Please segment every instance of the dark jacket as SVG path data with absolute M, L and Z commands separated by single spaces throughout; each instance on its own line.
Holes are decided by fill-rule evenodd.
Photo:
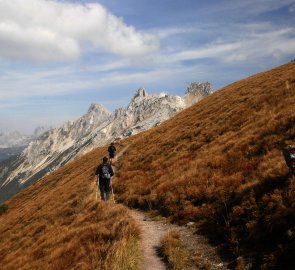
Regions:
M 110 145 L 108 148 L 108 152 L 114 154 L 116 151 L 116 149 L 114 145 Z
M 114 174 L 113 170 L 110 164 L 107 163 L 103 163 L 99 165 L 96 170 L 95 175 L 99 175 L 99 180 L 102 180 L 103 179 L 102 174 L 102 168 L 103 166 L 107 166 L 108 168 L 109 173 L 111 178 Z

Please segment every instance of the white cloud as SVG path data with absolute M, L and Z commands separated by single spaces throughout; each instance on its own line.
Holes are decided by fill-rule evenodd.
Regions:
M 223 44 L 211 44 L 206 46 L 191 50 L 187 50 L 173 54 L 163 56 L 161 60 L 164 62 L 169 63 L 183 61 L 197 59 L 213 58 L 217 58 L 230 52 L 240 47 L 240 44 L 234 43 L 225 44 L 227 43 Z
M 71 60 L 78 58 L 85 48 L 98 48 L 116 54 L 124 56 L 132 56 L 143 55 L 157 50 L 159 45 L 157 38 L 153 35 L 137 31 L 133 26 L 126 25 L 122 19 L 113 15 L 101 5 L 93 3 L 85 5 L 61 2 L 52 0 L 0 0 L 0 57 L 9 58 L 22 58 L 42 61 Z
M 284 29 L 276 30 L 268 32 L 262 33 L 256 33 L 247 35 L 246 39 L 239 42 L 240 46 L 238 50 L 234 50 L 224 57 L 224 60 L 228 62 L 241 61 L 247 61 L 247 59 L 252 61 L 255 59 L 260 59 L 268 57 L 271 58 L 280 59 L 285 56 L 295 53 L 295 28 L 286 28 Z
M 289 5 L 294 4 L 294 0 L 262 0 L 256 1 L 258 0 L 236 1 L 229 1 L 225 0 L 223 1 L 217 1 L 214 5 L 207 8 L 207 13 L 212 13 L 210 14 L 218 15 L 226 12 L 231 17 L 233 13 L 240 18 L 244 18 L 250 16 L 259 15 L 277 10 L 288 6 Z
M 199 76 L 204 75 L 205 71 L 198 69 L 194 66 L 190 67 L 179 65 L 172 65 L 174 66 L 162 67 L 155 67 L 150 70 L 140 71 L 136 71 L 132 73 L 119 72 L 110 74 L 107 76 L 99 79 L 99 85 L 102 86 L 106 85 L 111 86 L 121 85 L 133 83 L 136 83 L 140 85 L 144 85 L 155 82 L 159 82 L 167 80 L 173 81 L 171 80 L 180 81 L 186 76 L 186 78 L 193 77 L 195 78 Z
M 215 41 L 196 48 L 166 53 L 155 57 L 155 61 L 164 64 L 178 63 L 183 61 L 192 60 L 211 59 L 223 61 L 228 63 L 256 61 L 257 59 L 268 58 L 280 59 L 281 58 L 295 53 L 295 28 L 289 27 L 279 29 L 275 29 L 269 24 L 261 23 L 263 24 L 256 24 L 244 25 L 232 30 L 232 36 L 226 40 L 223 39 L 217 35 Z
M 199 31 L 199 29 L 192 27 L 173 27 L 169 28 L 160 28 L 152 30 L 151 32 L 156 35 L 159 39 L 164 39 L 174 35 L 186 34 L 190 34 L 195 33 Z
M 75 68 L 65 67 L 43 71 L 22 71 L 20 70 L 6 73 L 1 76 L 0 109 L 6 104 L 11 104 L 23 99 L 34 98 L 46 98 L 50 97 L 55 98 L 61 95 L 76 94 L 93 89 L 98 92 L 107 88 L 131 84 L 140 85 L 145 85 L 156 82 L 160 82 L 164 80 L 171 80 L 171 76 L 175 80 L 181 80 L 185 77 L 193 77 L 203 75 L 203 71 L 195 69 L 197 67 L 187 67 L 175 64 L 165 67 L 156 65 L 143 70 L 140 68 L 133 71 L 119 70 L 114 70 L 111 72 L 101 74 L 96 70 L 101 70 L 99 66 L 90 67 L 87 72 L 76 70 Z M 65 80 L 60 80 L 61 76 Z

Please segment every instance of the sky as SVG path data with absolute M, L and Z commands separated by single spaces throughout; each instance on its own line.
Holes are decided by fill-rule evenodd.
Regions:
M 86 113 L 91 103 L 100 103 L 111 111 L 120 107 L 126 107 L 137 89 L 143 87 L 150 93 L 165 93 L 182 96 L 190 82 L 210 82 L 215 90 L 256 73 L 284 64 L 295 58 L 295 0 L 202 0 L 25 0 L 0 0 L 0 132 L 10 132 L 17 130 L 28 135 L 38 126 L 50 126 L 57 127 L 69 120 L 74 120 Z

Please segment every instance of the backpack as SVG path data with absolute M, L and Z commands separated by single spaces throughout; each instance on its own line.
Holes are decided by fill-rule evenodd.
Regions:
M 116 152 L 116 148 L 115 147 L 111 145 L 110 147 L 109 145 L 108 152 L 113 153 L 114 153 Z
M 103 165 L 102 166 L 101 173 L 102 179 L 109 179 L 111 178 L 109 170 L 107 165 L 105 164 Z

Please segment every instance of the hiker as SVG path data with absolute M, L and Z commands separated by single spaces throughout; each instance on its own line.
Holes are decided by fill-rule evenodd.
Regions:
M 102 201 L 106 201 L 110 199 L 111 183 L 111 178 L 114 174 L 113 170 L 111 166 L 108 162 L 108 158 L 106 157 L 104 157 L 102 161 L 103 161 L 97 168 L 95 174 L 99 176 L 99 186 L 101 198 Z
M 282 147 L 283 154 L 285 159 L 286 163 L 290 170 L 290 174 L 295 176 L 295 147 L 290 145 L 286 146 L 288 147 Z
M 110 163 L 112 166 L 113 164 L 113 160 L 115 159 L 116 153 L 116 148 L 113 142 L 112 142 L 110 146 L 108 148 Z

